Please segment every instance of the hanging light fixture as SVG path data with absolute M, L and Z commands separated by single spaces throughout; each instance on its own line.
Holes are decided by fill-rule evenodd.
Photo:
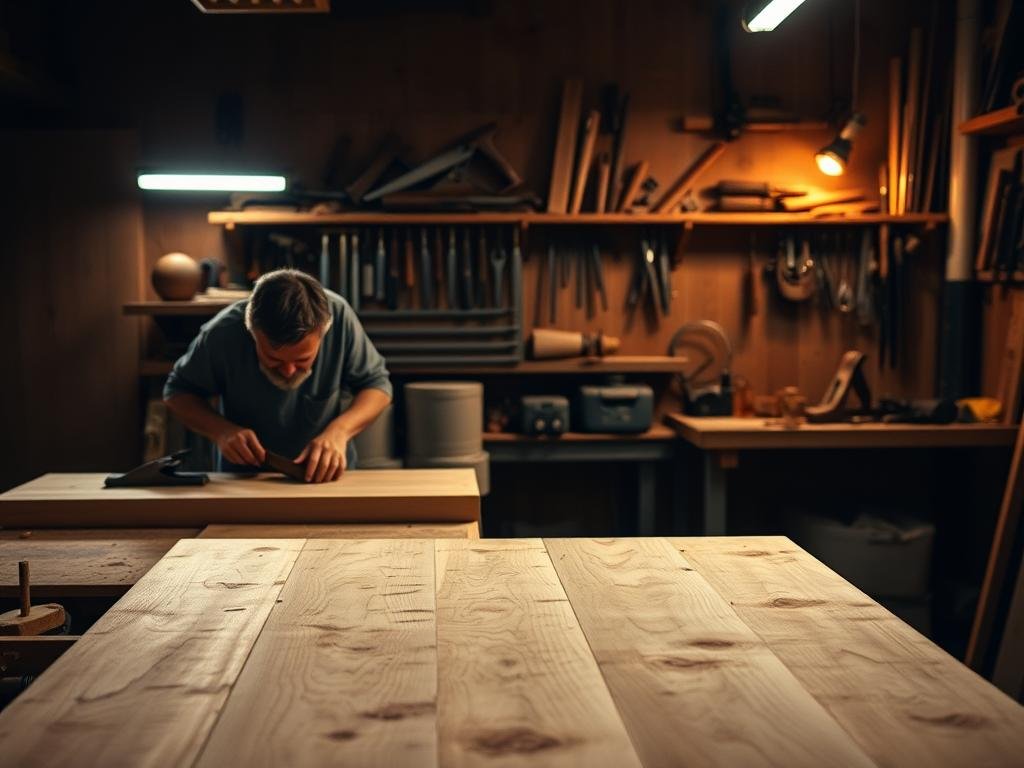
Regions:
M 286 189 L 285 176 L 273 175 L 207 173 L 140 173 L 137 177 L 137 182 L 140 189 L 145 190 L 204 192 L 280 192 Z
M 854 140 L 867 121 L 865 114 L 856 111 L 858 98 L 860 47 L 860 0 L 855 0 L 854 45 L 852 72 L 851 105 L 853 113 L 836 138 L 816 153 L 815 160 L 820 172 L 830 176 L 841 176 L 845 171 Z
M 802 4 L 805 0 L 763 0 L 760 2 L 752 3 L 743 14 L 742 25 L 747 32 L 765 32 L 772 31 Z

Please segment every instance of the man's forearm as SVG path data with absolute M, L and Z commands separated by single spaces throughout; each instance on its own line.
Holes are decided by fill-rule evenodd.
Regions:
M 353 438 L 369 426 L 386 407 L 391 402 L 391 398 L 384 392 L 378 389 L 368 388 L 358 392 L 349 408 L 329 424 L 327 431 L 334 431 L 341 435 L 347 440 Z
M 184 426 L 214 442 L 227 430 L 237 426 L 215 411 L 208 401 L 200 396 L 188 393 L 180 393 L 171 396 L 165 400 L 167 407 Z

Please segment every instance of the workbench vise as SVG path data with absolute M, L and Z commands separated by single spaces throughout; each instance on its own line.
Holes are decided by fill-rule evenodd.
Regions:
M 112 474 L 106 477 L 104 483 L 105 487 L 177 486 L 205 485 L 209 480 L 208 475 L 200 472 L 178 472 L 183 457 L 189 453 L 191 449 L 185 449 L 147 462 L 125 473 L 119 474 Z

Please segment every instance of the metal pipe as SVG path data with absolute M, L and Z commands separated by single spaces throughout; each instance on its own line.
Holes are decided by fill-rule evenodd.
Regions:
M 977 105 L 979 50 L 978 52 L 979 0 L 958 0 L 955 33 L 955 58 L 953 70 L 953 85 L 950 138 L 951 155 L 948 208 L 950 217 L 946 271 L 946 279 L 950 281 L 966 281 L 972 278 L 976 223 L 977 151 L 975 136 L 961 134 L 958 129 L 959 124 L 974 116 Z
M 29 616 L 31 608 L 29 568 L 29 561 L 19 561 L 18 565 L 19 571 L 20 603 L 20 616 L 25 617 Z

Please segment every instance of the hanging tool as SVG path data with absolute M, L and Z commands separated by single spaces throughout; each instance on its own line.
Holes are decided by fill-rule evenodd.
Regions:
M 479 229 L 478 238 L 478 249 L 476 265 L 476 306 L 481 307 L 486 307 L 488 302 L 486 282 L 487 278 L 489 258 L 485 226 L 481 225 Z
M 496 239 L 496 241 L 490 252 L 491 274 L 491 278 L 493 294 L 493 306 L 497 308 L 503 306 L 504 293 L 503 288 L 503 282 L 504 272 L 507 260 L 507 254 L 505 248 L 504 240 L 499 229 Z
M 586 280 L 586 262 L 583 250 L 574 245 L 573 250 L 576 260 L 575 305 L 576 309 L 583 309 L 584 295 L 584 291 Z
M 399 245 L 399 232 L 395 230 L 391 233 L 390 244 L 390 251 L 387 268 L 387 277 L 385 290 L 387 309 L 394 310 L 398 309 L 401 280 Z
M 645 236 L 641 242 L 640 252 L 627 300 L 627 310 L 632 311 L 643 301 L 646 295 L 650 294 L 653 307 L 657 316 L 659 305 L 658 275 L 656 267 L 656 255 L 649 238 Z
M 434 233 L 433 270 L 434 286 L 434 306 L 439 308 L 441 304 L 441 297 L 445 291 L 444 249 L 443 238 L 443 228 L 439 226 L 435 228 Z
M 666 316 L 670 314 L 671 292 L 671 286 L 669 256 L 667 241 L 663 233 L 659 237 L 659 250 L 657 266 L 658 272 L 658 290 L 662 314 Z
M 602 311 L 608 312 L 608 299 L 603 277 L 603 267 L 599 249 L 597 243 L 592 243 L 590 256 L 591 260 L 591 272 L 594 278 L 595 284 L 600 296 Z
M 375 295 L 375 286 L 374 257 L 371 255 L 373 246 L 370 241 L 371 236 L 371 231 L 367 230 L 366 235 L 368 256 L 363 260 L 361 269 L 362 293 L 363 298 L 369 299 L 373 299 Z
M 348 256 L 348 239 L 345 233 L 341 232 L 338 237 L 338 260 L 337 264 L 338 278 L 338 290 L 339 294 L 346 298 L 349 298 L 348 283 L 349 275 Z
M 557 292 L 559 285 L 559 281 L 556 272 L 556 251 L 553 243 L 549 243 L 548 250 L 548 266 L 549 310 L 549 321 L 552 325 L 557 322 Z
M 775 272 L 778 287 L 783 297 L 792 301 L 805 301 L 813 295 L 816 283 L 815 262 L 811 255 L 810 244 L 806 237 L 801 244 L 801 254 L 797 258 L 795 238 L 791 235 L 785 238 L 782 243 L 783 251 L 783 259 L 777 264 Z
M 522 254 L 520 242 L 520 231 L 517 225 L 512 228 L 512 254 L 511 277 L 511 307 L 517 319 L 521 310 L 522 302 L 521 292 L 522 290 Z
M 461 269 L 462 306 L 465 310 L 474 308 L 474 284 L 473 265 L 470 232 L 468 228 L 463 228 Z
M 360 272 L 361 268 L 360 259 L 360 251 L 359 232 L 357 230 L 352 233 L 351 242 L 350 274 L 349 285 L 350 290 L 349 299 L 354 311 L 358 312 L 360 307 L 361 294 L 360 285 Z
M 375 258 L 373 266 L 373 292 L 372 294 L 377 301 L 381 302 L 385 300 L 386 262 L 386 249 L 383 228 L 379 228 Z
M 458 271 L 455 228 L 451 227 L 449 230 L 445 269 L 446 279 L 446 297 L 449 310 L 454 310 L 458 308 Z
M 855 306 L 855 300 L 849 275 L 851 262 L 849 248 L 843 246 L 849 244 L 843 242 L 843 236 L 837 232 L 835 236 L 836 248 L 835 252 L 839 263 L 840 277 L 835 299 L 836 308 L 843 314 L 848 314 L 852 312 Z
M 319 264 L 319 279 L 321 286 L 326 290 L 329 286 L 329 268 L 330 250 L 329 246 L 330 240 L 329 234 L 325 232 L 321 236 L 321 248 Z
M 433 285 L 431 275 L 431 255 L 428 243 L 428 235 L 425 227 L 420 227 L 420 272 L 419 293 L 421 309 L 435 308 L 435 302 L 433 294 Z
M 873 322 L 874 316 L 870 286 L 872 272 L 878 269 L 874 259 L 873 243 L 870 228 L 864 228 L 861 233 L 861 238 L 856 285 L 856 311 L 858 324 L 864 327 L 870 326 Z
M 405 288 L 409 289 L 413 288 L 415 284 L 414 251 L 413 233 L 411 227 L 406 227 L 405 239 L 404 282 Z

